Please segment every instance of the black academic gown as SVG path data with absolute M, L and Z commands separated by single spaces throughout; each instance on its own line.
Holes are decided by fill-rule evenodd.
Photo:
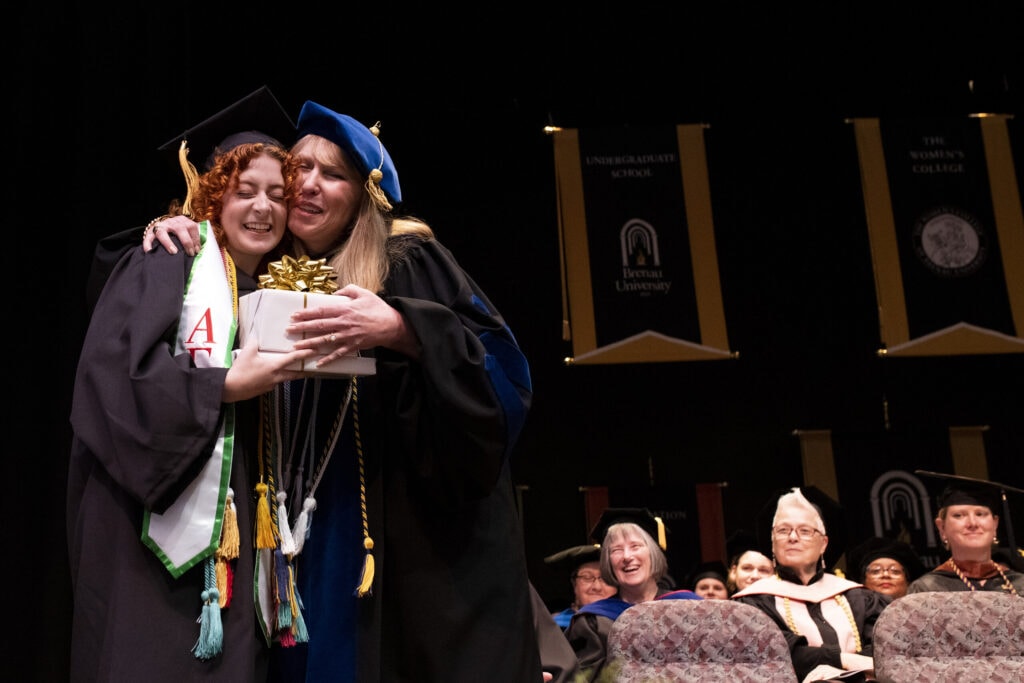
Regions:
M 808 603 L 808 608 L 817 623 L 824 643 L 820 646 L 810 646 L 805 636 L 795 634 L 787 624 L 785 618 L 775 607 L 775 595 L 762 593 L 732 598 L 740 602 L 754 606 L 770 617 L 779 627 L 786 639 L 797 676 L 800 681 L 818 665 L 826 665 L 842 669 L 841 652 L 836 633 L 823 616 L 818 604 Z M 862 648 L 860 653 L 869 657 L 873 656 L 873 629 L 878 617 L 891 600 L 890 596 L 861 587 L 847 589 L 842 594 L 848 603 L 860 636 Z M 793 571 L 786 567 L 778 566 L 778 574 L 781 579 L 790 583 L 801 584 Z M 846 676 L 844 680 L 854 683 L 865 681 L 865 676 L 859 673 Z M 819 571 L 808 584 L 821 580 L 825 572 Z M 760 579 L 764 582 L 775 579 Z
M 908 594 L 933 591 L 966 591 L 971 590 L 960 577 L 953 572 L 940 568 L 936 568 L 913 581 L 908 587 Z M 973 585 L 975 591 L 998 592 L 1012 592 L 1005 587 L 1003 578 L 997 574 L 988 578 L 983 585 L 974 580 Z M 1024 574 L 1010 569 L 1004 569 L 1004 575 L 1018 595 L 1024 596 Z
M 200 661 L 191 653 L 198 636 L 204 582 L 203 563 L 175 579 L 140 539 L 144 507 L 161 512 L 189 482 L 211 453 L 219 430 L 225 369 L 192 367 L 188 355 L 173 356 L 173 343 L 191 258 L 159 249 L 147 255 L 138 247 L 117 262 L 96 305 L 83 346 L 76 377 L 71 417 L 73 432 L 67 499 L 67 526 L 74 605 L 70 667 L 72 681 L 263 681 L 268 649 L 258 639 L 252 599 L 253 552 L 252 547 L 253 481 L 250 477 L 250 443 L 256 434 L 254 405 L 236 404 L 236 438 L 231 478 L 240 529 L 240 556 L 236 562 L 232 603 L 222 612 L 224 654 L 210 661 Z M 252 279 L 239 272 L 240 295 L 255 285 Z
M 358 378 L 356 403 L 319 487 L 308 539 L 296 562 L 296 575 L 309 633 L 308 645 L 275 649 L 275 680 L 304 680 L 295 667 L 309 666 L 307 681 L 326 680 L 327 667 L 339 666 L 349 638 L 343 625 L 350 611 L 358 611 L 358 681 L 441 683 L 478 681 L 528 683 L 542 680 L 521 526 L 508 460 L 530 404 L 531 388 L 527 363 L 497 310 L 439 241 L 397 237 L 403 247 L 387 279 L 382 297 L 402 314 L 421 345 L 421 357 L 415 362 L 398 353 L 376 348 L 376 374 Z M 364 555 L 357 478 L 358 459 L 352 427 L 356 414 L 365 466 L 366 504 L 375 568 L 370 595 L 353 597 Z M 329 438 L 346 379 L 326 379 L 321 390 L 313 452 L 319 454 Z M 291 383 L 293 409 L 305 390 L 307 408 L 312 395 L 308 379 L 303 390 Z M 340 670 L 330 680 L 346 680 Z

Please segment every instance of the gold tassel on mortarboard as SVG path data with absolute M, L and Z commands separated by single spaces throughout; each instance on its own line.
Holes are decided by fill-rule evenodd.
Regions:
M 657 541 L 659 546 L 663 551 L 667 549 L 667 543 L 665 526 L 663 520 L 659 517 L 655 517 L 655 521 L 657 525 L 657 530 L 658 534 Z
M 194 193 L 197 188 L 199 175 L 195 167 L 188 159 L 188 149 L 186 140 L 183 140 L 179 149 L 179 161 L 186 183 L 186 196 L 182 209 L 182 214 L 192 219 L 192 210 L 191 203 Z

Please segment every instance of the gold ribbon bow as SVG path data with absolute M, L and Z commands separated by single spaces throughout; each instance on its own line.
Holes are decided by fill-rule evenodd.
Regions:
M 296 259 L 286 255 L 279 261 L 275 261 L 269 264 L 268 273 L 259 276 L 258 287 L 264 289 L 270 289 L 331 294 L 339 288 L 334 280 L 333 268 L 326 264 L 326 259 L 311 260 L 308 256 L 303 255 Z

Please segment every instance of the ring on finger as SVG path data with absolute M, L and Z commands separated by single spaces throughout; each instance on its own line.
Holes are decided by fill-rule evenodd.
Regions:
M 336 342 L 337 336 L 337 335 L 333 333 L 328 336 L 328 340 L 332 343 Z

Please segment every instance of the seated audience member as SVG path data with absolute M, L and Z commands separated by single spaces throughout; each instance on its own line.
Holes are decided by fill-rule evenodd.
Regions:
M 760 580 L 736 593 L 732 598 L 758 608 L 774 620 L 786 638 L 797 675 L 803 681 L 842 680 L 847 683 L 866 681 L 873 676 L 872 639 L 874 623 L 891 599 L 829 572 L 843 552 L 841 510 L 836 502 L 812 485 L 793 489 L 779 497 L 772 517 L 770 504 L 758 515 L 759 526 L 770 539 L 770 547 L 776 563 L 776 575 Z
M 702 562 L 688 580 L 688 585 L 691 590 L 703 599 L 717 599 L 724 600 L 729 598 L 729 592 L 727 588 L 727 575 L 728 571 L 721 561 Z
M 936 568 L 913 581 L 908 588 L 908 593 L 932 591 L 1000 591 L 1024 597 L 1024 574 L 1013 569 L 1009 565 L 994 560 L 993 551 L 998 545 L 999 512 L 1002 508 L 998 487 L 983 481 L 951 478 L 938 498 L 939 511 L 934 522 L 942 542 L 951 554 L 950 558 Z
M 909 583 L 923 574 L 925 569 L 921 561 L 911 546 L 898 540 L 878 537 L 872 537 L 848 552 L 848 565 L 851 579 L 861 582 L 866 588 L 889 596 L 894 600 L 907 594 Z
M 597 600 L 611 597 L 616 594 L 616 588 L 603 580 L 600 568 L 600 545 L 596 544 L 574 546 L 544 558 L 544 562 L 554 569 L 565 572 L 569 577 L 574 596 L 572 603 L 562 611 L 552 613 L 554 620 L 563 630 L 568 627 L 572 617 L 580 608 Z
M 667 591 L 658 584 L 668 570 L 665 554 L 665 536 L 663 523 L 646 509 L 619 508 L 605 510 L 591 534 L 594 539 L 601 542 L 600 568 L 604 581 L 617 588 L 617 596 L 596 601 L 580 608 L 572 619 L 566 635 L 579 660 L 582 681 L 596 681 L 606 665 L 608 634 L 613 623 L 623 611 L 635 604 L 656 599 L 702 599 L 690 590 Z
M 727 578 L 727 587 L 731 595 L 762 578 L 772 575 L 775 570 L 772 560 L 761 552 L 756 536 L 750 532 L 741 529 L 727 540 L 727 550 L 730 558 L 730 565 Z

